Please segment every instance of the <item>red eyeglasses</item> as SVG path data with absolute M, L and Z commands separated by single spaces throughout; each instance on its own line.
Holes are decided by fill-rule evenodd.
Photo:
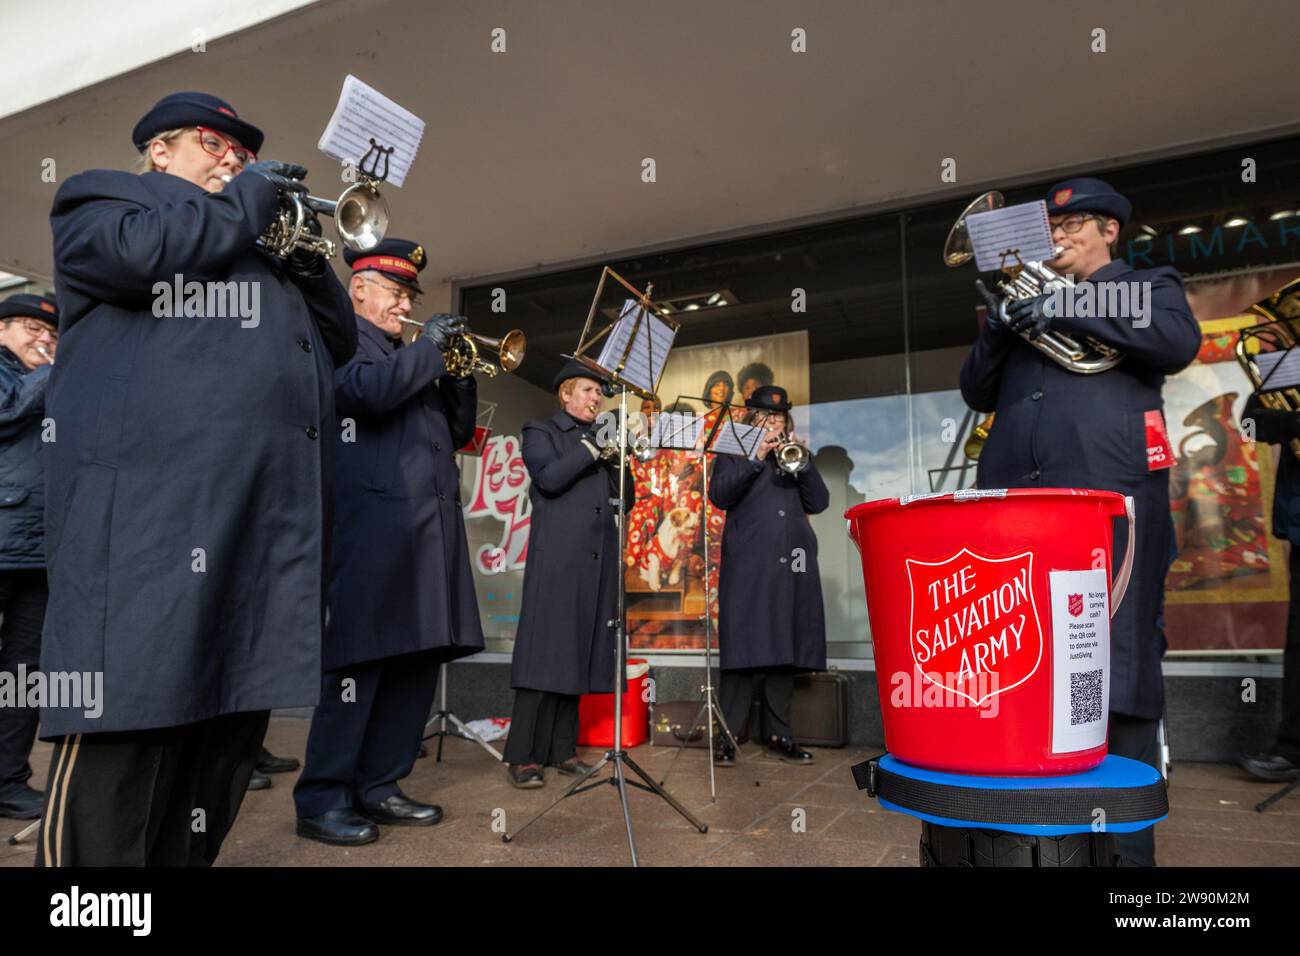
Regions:
M 200 143 L 205 152 L 220 159 L 230 151 L 241 165 L 246 165 L 257 160 L 256 153 L 241 146 L 219 132 L 206 127 L 198 126 L 197 130 Z

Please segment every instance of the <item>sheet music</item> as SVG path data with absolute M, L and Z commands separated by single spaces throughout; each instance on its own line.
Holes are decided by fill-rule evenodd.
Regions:
M 982 272 L 996 272 L 1005 264 L 1009 266 L 1016 264 L 1015 256 L 1002 256 L 1007 250 L 1016 249 L 1021 261 L 1047 261 L 1054 257 L 1055 250 L 1045 202 L 1041 200 L 970 215 L 966 221 L 967 231 L 975 254 L 977 267 Z
M 1300 386 L 1300 349 L 1291 348 L 1282 350 L 1258 353 L 1254 356 L 1263 380 L 1262 391 L 1266 392 Z
M 752 459 L 759 446 L 759 440 L 764 430 L 761 426 L 741 424 L 733 421 L 724 421 L 718 430 L 710 450 L 719 453 L 738 455 Z
M 686 412 L 661 413 L 656 417 L 651 436 L 652 447 L 693 450 L 699 440 L 702 430 L 703 420 L 692 413 Z
M 357 165 L 370 147 L 369 138 L 373 137 L 381 146 L 394 148 L 388 158 L 389 168 L 386 182 L 402 186 L 418 151 L 425 129 L 424 121 L 352 75 L 347 75 L 338 102 L 317 147 L 326 155 L 338 161 Z M 384 171 L 382 158 L 379 164 L 379 172 Z
M 601 367 L 612 370 L 617 368 L 636 327 L 636 338 L 628 352 L 625 366 L 620 374 L 629 384 L 648 392 L 655 392 L 677 331 L 653 312 L 643 308 L 637 299 L 626 299 L 618 320 L 604 342 L 598 361 Z M 642 320 L 637 323 L 638 313 Z

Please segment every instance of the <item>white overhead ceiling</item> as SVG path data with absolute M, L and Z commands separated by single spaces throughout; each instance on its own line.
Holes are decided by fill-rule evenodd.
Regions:
M 394 0 L 324 0 L 269 22 L 0 120 L 0 144 L 8 174 L 1 182 L 0 269 L 43 277 L 51 268 L 47 213 L 57 184 L 41 182 L 41 160 L 55 158 L 59 181 L 86 167 L 127 168 L 134 158 L 128 131 L 158 96 L 182 88 L 221 94 L 268 133 L 263 156 L 305 162 L 321 195 L 335 195 L 342 186 L 314 147 L 347 73 L 353 73 L 428 120 L 425 144 L 405 188 L 390 191 L 394 233 L 422 241 L 431 257 L 424 281 L 435 303 L 451 278 L 513 271 L 942 192 L 964 195 L 982 184 L 1290 127 L 1300 115 L 1300 85 L 1294 81 L 1294 0 L 1101 1 L 1069 8 L 1032 0 L 790 3 L 777 0 L 662 0 L 655 4 L 558 0 L 543 3 Z M 49 56 L 11 36 L 10 55 Z M 73 32 L 105 29 L 88 16 L 64 26 Z M 491 30 L 506 29 L 506 53 L 491 52 Z M 793 29 L 807 31 L 807 53 L 791 52 Z M 658 182 L 641 182 L 642 160 L 655 159 Z M 956 160 L 957 184 L 939 178 L 945 158 Z M 1105 30 L 1106 53 L 1090 52 L 1096 28 Z

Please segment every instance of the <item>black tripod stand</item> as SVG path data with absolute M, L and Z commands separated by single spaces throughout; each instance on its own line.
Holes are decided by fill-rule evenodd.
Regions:
M 614 724 L 612 745 L 597 763 L 579 776 L 565 792 L 527 821 L 512 834 L 507 832 L 502 837 L 503 842 L 508 843 L 565 799 L 605 784 L 613 785 L 618 793 L 626 829 L 632 865 L 638 866 L 637 853 L 628 798 L 628 786 L 658 795 L 703 835 L 709 828 L 699 821 L 628 756 L 622 745 L 623 694 L 626 683 L 625 590 L 622 570 L 622 558 L 626 545 L 626 520 L 624 500 L 626 479 L 627 441 L 627 386 L 620 383 L 619 470 L 619 493 L 616 510 L 619 531 L 617 617 L 608 623 L 615 632 L 616 646 L 614 684 Z M 613 770 L 610 777 L 597 780 L 596 775 L 608 765 Z M 631 771 L 641 780 L 630 779 L 627 770 Z

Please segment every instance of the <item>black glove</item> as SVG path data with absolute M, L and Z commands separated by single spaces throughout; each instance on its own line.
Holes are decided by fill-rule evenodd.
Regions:
M 445 349 L 451 337 L 455 334 L 463 332 L 467 329 L 467 319 L 463 316 L 445 313 L 437 313 L 427 319 L 420 333 L 421 337 L 430 340 L 440 351 Z
M 1046 312 L 1045 305 L 1052 296 L 1046 294 L 1035 297 L 1010 301 L 1007 308 L 1010 330 L 1018 334 L 1028 331 L 1028 338 L 1032 341 L 1038 338 L 1051 326 L 1053 317 Z
M 981 280 L 977 279 L 975 285 L 978 292 L 983 299 L 986 306 L 987 328 L 994 333 L 1001 334 L 1007 330 L 1000 317 L 1000 310 L 1002 302 L 1001 297 L 990 291 Z
M 272 160 L 260 160 L 245 167 L 243 172 L 259 175 L 271 182 L 279 189 L 307 194 L 307 186 L 300 181 L 307 176 L 307 169 L 300 165 Z
M 327 267 L 327 261 L 323 254 L 298 247 L 288 256 L 285 263 L 286 270 L 293 276 L 314 279 L 324 275 Z M 304 207 L 304 232 L 316 237 L 322 236 L 322 228 L 316 214 L 309 208 Z

